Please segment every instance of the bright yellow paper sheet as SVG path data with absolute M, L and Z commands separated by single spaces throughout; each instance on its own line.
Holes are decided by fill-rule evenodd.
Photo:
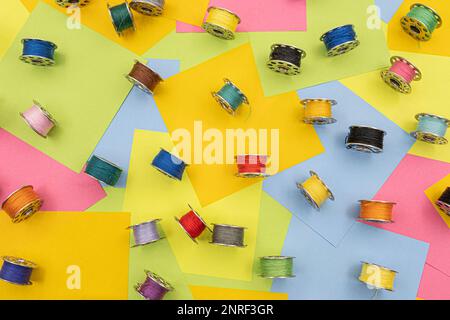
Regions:
M 405 0 L 391 20 L 388 26 L 388 45 L 390 49 L 395 50 L 413 52 L 436 55 L 450 56 L 450 47 L 449 43 L 450 35 L 450 1 L 434 0 L 423 0 L 419 1 L 415 0 Z M 400 22 L 401 18 L 407 14 L 410 10 L 411 5 L 415 3 L 421 3 L 430 7 L 437 11 L 443 20 L 442 26 L 433 32 L 431 40 L 427 41 L 418 41 L 413 38 L 403 31 Z
M 288 300 L 288 294 L 282 293 L 276 293 L 256 291 L 246 290 L 230 289 L 214 287 L 190 286 L 191 291 L 193 296 L 195 300 Z
M 151 166 L 151 162 L 161 147 L 171 151 L 173 145 L 168 134 L 164 133 L 136 130 L 133 143 L 124 206 L 124 210 L 131 212 L 133 224 L 157 218 L 162 218 L 161 224 L 180 267 L 183 272 L 217 277 L 250 281 L 252 277 L 252 269 L 256 243 L 256 237 L 258 224 L 261 192 L 261 183 L 255 184 L 237 193 L 207 207 L 201 208 L 187 174 L 181 182 L 169 178 L 161 173 Z M 188 203 L 198 211 L 209 224 L 215 223 L 232 224 L 248 228 L 245 232 L 246 248 L 232 248 L 213 245 L 209 243 L 212 235 L 208 232 L 204 232 L 198 240 L 199 244 L 195 244 L 185 233 L 174 219 L 174 216 L 180 217 L 189 211 Z M 150 245 L 147 250 L 152 250 Z
M 259 138 L 261 133 L 267 137 L 267 143 L 262 143 L 266 148 L 257 147 L 257 153 L 269 155 L 280 171 L 306 160 L 324 151 L 317 134 L 312 126 L 304 124 L 301 120 L 302 110 L 298 96 L 295 92 L 264 98 L 250 45 L 246 44 L 172 77 L 166 80 L 155 97 L 157 105 L 176 143 L 188 140 L 177 136 L 183 130 L 191 136 L 191 164 L 187 170 L 192 183 L 202 205 L 209 204 L 260 181 L 260 179 L 248 179 L 236 177 L 237 167 L 233 162 L 219 157 L 222 163 L 206 164 L 207 158 L 201 158 L 213 144 L 209 141 L 220 141 L 214 137 L 207 141 L 209 134 L 217 134 L 222 137 L 224 156 L 227 150 L 226 143 L 233 143 L 237 154 L 238 139 L 226 138 L 228 129 L 242 129 L 258 136 L 258 143 L 265 141 Z M 243 105 L 234 117 L 225 112 L 211 96 L 211 91 L 218 91 L 224 85 L 223 78 L 229 78 L 247 95 L 251 106 Z M 206 136 L 202 143 L 202 133 Z M 248 153 L 256 154 L 255 150 Z M 231 157 L 235 155 L 231 150 Z M 250 145 L 247 141 L 246 148 Z
M 412 94 L 402 94 L 392 89 L 383 82 L 378 71 L 357 76 L 340 81 L 371 105 L 408 132 L 416 130 L 417 122 L 414 117 L 418 113 L 429 113 L 443 116 L 450 119 L 450 112 L 448 106 L 448 94 L 450 86 L 450 59 L 444 57 L 392 51 L 391 55 L 398 55 L 404 57 L 410 61 L 420 69 L 423 75 L 422 80 L 412 82 Z M 419 141 L 414 144 L 409 153 L 424 157 L 443 161 L 450 162 L 450 148 L 445 145 L 434 145 Z M 450 139 L 450 135 L 447 134 L 447 139 Z
M 22 27 L 29 15 L 25 7 L 18 0 L 8 1 L 2 1 L 2 8 L 0 11 L 0 30 L 3 30 L 0 34 L 0 60 L 4 54 L 11 44 L 15 37 Z
M 126 213 L 45 212 L 40 212 L 21 224 L 12 224 L 9 218 L 4 214 L 0 215 L 0 227 L 1 255 L 7 255 L 19 257 L 32 261 L 38 265 L 31 278 L 33 285 L 29 286 L 17 286 L 0 281 L 0 299 L 126 299 L 128 287 L 128 257 L 129 233 L 126 229 L 130 222 L 130 215 Z
M 446 188 L 450 186 L 450 174 L 424 191 L 427 197 L 433 205 L 437 211 L 449 228 L 450 228 L 450 216 L 449 216 L 440 209 L 439 208 L 435 203 L 446 189 Z

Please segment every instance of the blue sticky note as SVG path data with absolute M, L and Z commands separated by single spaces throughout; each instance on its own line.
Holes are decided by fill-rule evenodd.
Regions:
M 400 6 L 402 4 L 403 0 L 375 0 L 375 5 L 376 5 L 380 8 L 380 12 L 381 18 L 384 22 L 388 23 L 392 18 Z
M 385 182 L 415 141 L 407 133 L 368 104 L 339 82 L 329 83 L 299 91 L 300 98 L 328 98 L 337 100 L 338 104 L 333 107 L 333 113 L 338 123 L 315 127 L 326 152 L 277 174 L 267 179 L 264 183 L 264 190 L 332 244 L 337 246 L 354 223 L 358 216 L 360 199 L 371 199 Z M 345 149 L 345 138 L 351 125 L 362 125 L 375 127 L 386 131 L 384 152 L 377 154 L 372 154 Z M 318 211 L 310 206 L 297 188 L 296 183 L 308 180 L 310 170 L 314 170 L 329 187 L 334 195 L 335 201 L 327 200 Z M 379 199 L 394 201 L 396 199 Z
M 398 272 L 394 282 L 394 291 L 379 290 L 375 299 L 415 299 L 419 286 L 429 246 L 427 243 L 367 225 L 356 222 L 338 248 L 328 243 L 298 219 L 292 219 L 282 251 L 282 255 L 295 256 L 294 267 L 295 278 L 274 280 L 271 291 L 288 293 L 290 299 L 370 299 L 374 297 L 376 291 L 358 280 L 362 261 L 377 264 Z
M 128 167 L 134 132 L 135 129 L 141 129 L 164 132 L 168 131 L 154 100 L 153 96 L 146 93 L 136 87 L 133 87 L 123 104 L 94 150 L 93 154 L 102 157 L 119 166 L 124 170 L 116 186 L 123 189 L 126 185 Z M 163 79 L 170 77 L 178 73 L 180 68 L 178 60 L 155 60 L 151 59 L 147 65 L 160 74 Z M 124 82 L 128 80 L 124 76 Z M 132 85 L 130 82 L 130 89 Z

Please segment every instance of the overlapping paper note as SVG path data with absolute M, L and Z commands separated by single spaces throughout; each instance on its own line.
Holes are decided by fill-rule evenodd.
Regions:
M 438 199 L 439 199 L 446 189 L 446 188 L 450 186 L 450 174 L 438 181 L 427 189 L 426 188 L 425 193 L 428 198 L 447 225 L 450 229 L 450 216 L 445 213 L 435 204 Z
M 2 31 L 0 35 L 0 59 L 9 47 L 14 39 L 17 33 L 18 33 L 28 17 L 28 13 L 24 6 L 18 1 L 4 1 L 2 4 L 2 9 L 0 13 L 0 27 Z

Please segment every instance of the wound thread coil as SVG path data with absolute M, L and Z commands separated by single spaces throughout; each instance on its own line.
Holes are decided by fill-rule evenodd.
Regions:
M 138 283 L 135 287 L 136 292 L 147 300 L 162 300 L 167 293 L 175 289 L 170 284 L 157 274 L 147 270 L 145 270 L 146 278 L 143 283 Z
M 303 50 L 294 46 L 289 45 L 285 44 L 273 44 L 271 47 L 271 52 L 269 56 L 267 63 L 268 68 L 276 72 L 281 73 L 287 75 L 298 75 L 301 71 L 301 62 L 306 56 L 306 52 Z
M 132 229 L 134 235 L 135 243 L 132 247 L 142 246 L 156 242 L 164 238 L 160 233 L 158 229 L 158 224 L 161 219 L 155 219 L 149 221 L 134 225 L 128 227 L 128 229 Z
M 436 202 L 436 205 L 445 213 L 450 216 L 450 187 L 447 187 L 445 191 L 444 191 Z
M 416 139 L 425 142 L 433 144 L 443 145 L 448 143 L 448 141 L 445 137 L 447 129 L 450 125 L 450 120 L 436 115 L 424 113 L 418 113 L 415 117 L 418 122 L 417 130 L 410 133 L 410 135 Z
M 243 227 L 231 225 L 223 224 L 213 224 L 212 239 L 211 244 L 230 247 L 247 247 L 244 243 L 244 234 L 245 228 Z
M 421 41 L 426 41 L 430 40 L 435 29 L 442 27 L 442 19 L 438 13 L 433 9 L 425 5 L 418 3 L 411 6 L 409 11 L 406 16 L 402 17 L 400 21 L 402 27 L 405 32 L 415 39 Z
M 129 81 L 135 85 L 140 89 L 146 93 L 153 94 L 155 90 L 159 83 L 163 81 L 162 77 L 157 73 L 149 67 L 139 61 L 135 60 L 135 64 L 130 72 L 126 77 Z
M 395 90 L 402 93 L 407 94 L 411 93 L 412 90 L 411 85 L 412 81 L 419 81 L 422 77 L 420 70 L 405 58 L 397 56 L 393 56 L 390 60 L 392 65 L 388 70 L 381 71 L 381 76 L 385 83 Z
M 205 21 L 202 25 L 203 29 L 210 34 L 219 38 L 227 40 L 231 40 L 235 38 L 235 32 L 239 23 L 242 22 L 238 15 L 229 10 L 224 8 L 214 7 L 209 7 L 207 10 L 208 14 Z
M 33 39 L 28 38 L 22 39 L 23 49 L 21 57 L 20 55 L 20 60 L 26 63 L 31 64 L 37 66 L 51 66 L 55 64 L 55 51 L 58 47 L 54 43 L 49 41 L 38 39 Z
M 360 204 L 360 210 L 359 219 L 370 222 L 389 223 L 393 222 L 393 208 L 397 203 L 393 202 L 374 200 L 359 200 Z
M 357 151 L 369 153 L 380 153 L 383 151 L 384 143 L 384 137 L 387 133 L 384 131 L 373 127 L 359 126 L 349 126 L 350 131 L 346 138 L 345 143 L 347 149 L 351 149 Z
M 264 155 L 236 155 L 236 160 L 238 171 L 236 176 L 246 178 L 253 178 L 264 177 L 268 176 L 266 172 L 266 165 L 268 160 L 268 156 Z
M 301 192 L 310 205 L 315 209 L 319 211 L 321 206 L 324 204 L 327 199 L 334 201 L 334 196 L 329 188 L 314 171 L 310 171 L 310 177 L 302 183 L 297 183 L 297 187 Z
M 39 135 L 44 138 L 46 138 L 52 129 L 56 126 L 57 122 L 49 112 L 36 101 L 34 100 L 32 106 L 28 109 L 20 114 L 29 127 Z
M 130 4 L 130 7 L 134 10 L 142 14 L 150 16 L 159 16 L 163 13 L 165 2 L 164 0 L 132 0 Z
M 161 148 L 160 152 L 156 155 L 152 162 L 152 166 L 162 173 L 171 178 L 181 181 L 184 172 L 187 165 L 183 160 L 179 158 L 165 150 Z
M 332 115 L 332 106 L 334 106 L 338 103 L 334 100 L 328 99 L 303 99 L 301 102 L 304 107 L 304 115 L 303 122 L 309 124 L 318 125 L 322 125 L 331 124 L 336 122 Z
M 30 285 L 33 283 L 30 281 L 33 269 L 37 268 L 36 264 L 30 261 L 20 258 L 9 256 L 2 257 L 3 261 L 2 267 L 0 271 L 0 280 L 7 282 L 11 284 L 20 285 Z
M 21 188 L 15 191 L 7 197 L 2 204 L 2 208 L 10 217 L 13 223 L 18 223 L 27 219 L 39 211 L 43 203 L 43 200 L 41 200 L 37 193 L 33 190 L 33 186 L 29 185 Z
M 324 42 L 327 52 L 327 56 L 334 56 L 341 55 L 350 51 L 356 48 L 360 43 L 358 39 L 353 25 L 349 24 L 332 29 L 321 36 L 320 41 Z
M 184 215 L 179 219 L 176 216 L 175 219 L 181 227 L 189 237 L 190 239 L 196 243 L 198 243 L 196 239 L 203 233 L 205 229 L 211 230 L 207 224 L 199 214 L 189 205 L 190 211 Z
M 273 279 L 280 279 L 296 277 L 293 273 L 293 259 L 296 257 L 284 256 L 265 256 L 260 258 L 260 277 L 264 278 Z
M 85 6 L 89 4 L 90 2 L 90 0 L 55 0 L 56 4 L 57 4 L 62 7 L 68 8 L 74 6 L 80 7 L 80 8 Z
M 378 290 L 383 289 L 383 290 L 394 291 L 394 283 L 397 272 L 388 268 L 375 264 L 366 262 L 362 262 L 362 267 L 360 275 L 358 279 L 362 282 L 366 284 L 370 287 Z
M 217 92 L 212 92 L 212 96 L 222 108 L 232 115 L 234 115 L 240 106 L 244 103 L 248 105 L 249 102 L 245 94 L 232 82 L 228 79 L 224 79 L 224 86 Z
M 131 29 L 136 30 L 134 20 L 134 18 L 127 1 L 124 2 L 124 3 L 114 6 L 107 5 L 111 20 L 115 30 L 119 37 L 122 35 L 125 30 Z
M 120 167 L 106 160 L 95 155 L 93 155 L 89 160 L 86 165 L 84 172 L 88 175 L 110 186 L 115 186 L 117 183 L 123 171 Z

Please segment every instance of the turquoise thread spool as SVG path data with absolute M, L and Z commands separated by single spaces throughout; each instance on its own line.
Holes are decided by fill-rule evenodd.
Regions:
M 439 116 L 423 113 L 419 113 L 415 117 L 419 122 L 416 131 L 411 132 L 411 136 L 418 140 L 423 141 L 429 143 L 442 145 L 448 143 L 447 139 L 444 137 L 448 128 L 450 124 L 450 120 Z
M 422 4 L 417 3 L 410 6 L 410 12 L 400 20 L 403 29 L 407 33 L 412 37 L 417 40 L 422 41 L 427 41 L 431 39 L 432 34 L 436 28 L 442 27 L 442 19 L 437 12 L 433 9 L 429 7 Z
M 293 273 L 293 259 L 296 257 L 284 256 L 266 256 L 260 258 L 260 267 L 261 271 L 260 276 L 264 278 L 273 279 L 291 278 L 296 276 Z
M 132 29 L 135 30 L 134 18 L 127 1 L 123 3 L 112 7 L 108 4 L 107 5 L 111 20 L 116 32 L 120 37 L 124 31 L 128 29 Z
M 234 115 L 238 108 L 244 103 L 249 104 L 248 100 L 244 93 L 235 85 L 228 79 L 224 79 L 225 85 L 217 92 L 212 92 L 212 95 L 222 108 L 232 115 Z
M 97 156 L 93 155 L 86 165 L 84 172 L 90 176 L 108 185 L 112 186 L 116 185 L 120 177 L 123 170 L 121 168 L 110 162 Z

